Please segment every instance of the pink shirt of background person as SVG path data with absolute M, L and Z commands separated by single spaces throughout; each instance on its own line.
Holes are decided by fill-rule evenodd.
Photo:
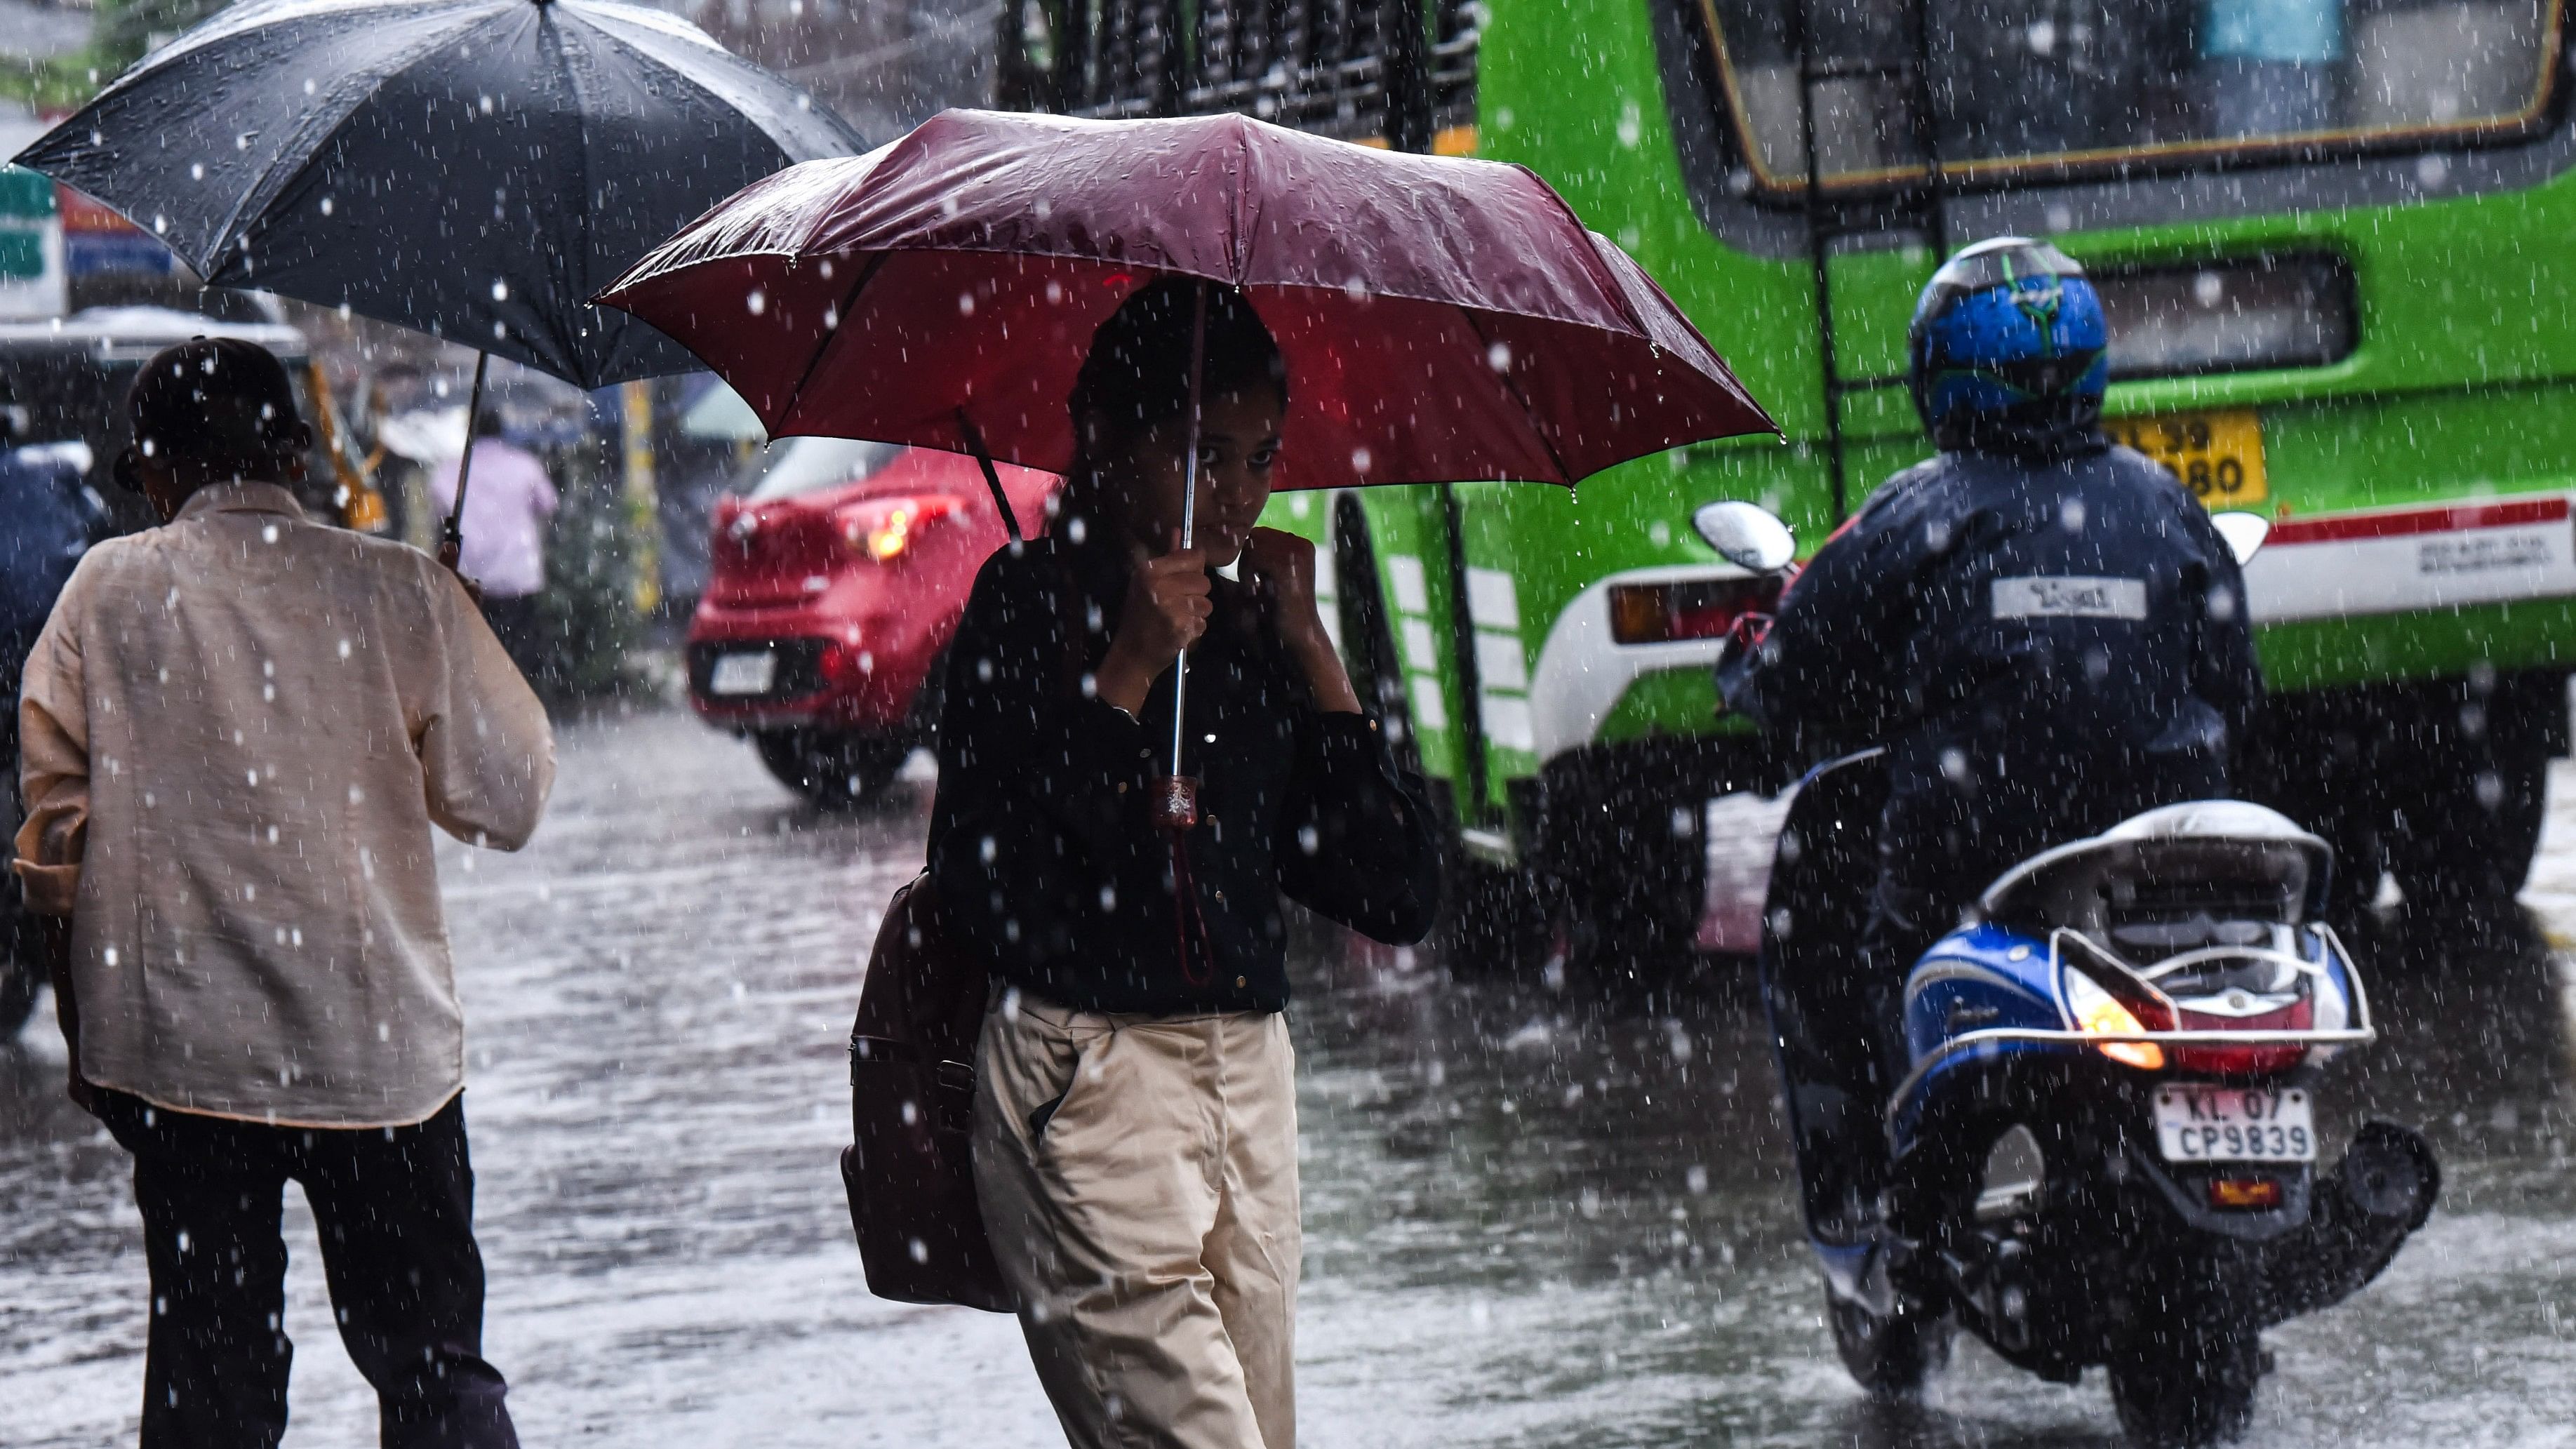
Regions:
M 477 583 L 487 598 L 518 598 L 540 593 L 545 586 L 544 547 L 548 521 L 558 506 L 558 495 L 541 462 L 530 452 L 494 437 L 474 440 L 473 466 L 462 524 L 462 547 L 457 572 Z M 430 493 L 443 521 L 455 497 L 460 462 L 451 459 L 431 475 Z

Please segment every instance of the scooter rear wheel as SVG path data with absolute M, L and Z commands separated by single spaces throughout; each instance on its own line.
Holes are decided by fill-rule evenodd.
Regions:
M 1855 1381 L 1874 1396 L 1885 1398 L 1907 1397 L 1919 1392 L 1929 1377 L 1947 1364 L 1953 1326 L 1948 1316 L 1924 1317 L 1900 1307 L 1897 1313 L 1882 1317 L 1860 1303 L 1828 1294 L 1828 1308 L 1838 1353 Z
M 2237 1437 L 2249 1422 L 2262 1367 L 2259 1333 L 2244 1325 L 2222 1323 L 2205 1325 L 2167 1325 L 2143 1335 L 2109 1365 L 2110 1389 L 2122 1427 L 2132 1440 L 2151 1449 L 2198 1449 Z

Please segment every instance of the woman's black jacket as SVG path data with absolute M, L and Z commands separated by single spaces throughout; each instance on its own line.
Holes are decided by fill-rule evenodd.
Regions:
M 1000 551 L 981 569 L 949 656 L 928 864 L 950 936 L 1003 980 L 1055 1003 L 1090 1011 L 1160 1014 L 1282 1010 L 1288 999 L 1282 895 L 1384 942 L 1417 941 L 1432 925 L 1441 871 L 1435 824 L 1419 778 L 1398 769 L 1374 718 L 1321 712 L 1248 588 L 1216 579 L 1212 624 L 1190 656 L 1186 772 L 1201 779 L 1201 823 L 1184 836 L 1187 881 L 1177 883 L 1171 837 L 1149 821 L 1147 781 L 1168 772 L 1174 673 L 1165 671 L 1136 719 L 1091 696 L 1091 675 L 1107 652 L 1129 577 L 1122 554 L 1098 528 L 1089 547 L 1050 537 Z

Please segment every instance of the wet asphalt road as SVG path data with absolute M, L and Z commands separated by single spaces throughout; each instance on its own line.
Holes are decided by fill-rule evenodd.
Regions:
M 843 1045 L 866 946 L 885 896 L 916 867 L 929 786 L 911 780 L 876 814 L 830 819 L 800 808 L 736 745 L 673 713 L 567 724 L 554 813 L 522 856 L 444 850 L 445 879 L 471 1034 L 468 1098 L 491 1288 L 488 1342 L 529 1445 L 978 1446 L 1048 1443 L 1052 1424 L 1008 1319 L 879 1303 L 866 1295 L 833 1164 L 847 1131 Z M 1874 1408 L 1840 1374 L 1801 1243 L 1747 966 L 1713 957 L 1680 1005 L 1593 1001 L 1486 978 L 1457 985 L 1424 958 L 1319 939 L 1304 955 L 1299 1007 L 1308 1256 L 1300 1336 L 1302 1432 L 1308 1445 L 2085 1445 L 2117 1442 L 2099 1372 L 2073 1390 L 2037 1383 L 1969 1344 L 1922 1407 Z M 2347 1305 L 2277 1330 L 2252 1445 L 2576 1445 L 2575 959 L 2542 943 L 2576 936 L 2576 809 L 2561 805 L 2531 891 L 2528 939 L 2443 951 L 2384 928 L 2356 940 L 2391 1038 L 2340 1068 L 2329 1099 L 2427 1128 L 2449 1174 L 2441 1209 L 2383 1279 Z M 0 1445 L 130 1444 L 140 1391 L 145 1285 L 122 1154 L 60 1097 L 61 1047 L 43 1018 L 0 1056 Z M 290 1191 L 290 1332 L 298 1341 L 291 1446 L 372 1444 L 374 1404 L 333 1338 L 308 1216 Z

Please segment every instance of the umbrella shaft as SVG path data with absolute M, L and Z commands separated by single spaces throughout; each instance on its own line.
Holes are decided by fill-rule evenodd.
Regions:
M 1189 378 L 1181 549 L 1187 550 L 1194 546 L 1195 504 L 1199 470 L 1201 422 L 1207 300 L 1207 283 L 1203 280 L 1196 285 Z M 1171 772 L 1175 778 L 1182 776 L 1187 664 L 1186 647 L 1176 657 Z
M 466 420 L 467 436 L 460 460 L 456 494 L 444 530 L 444 542 L 461 547 L 461 519 L 465 506 L 474 453 L 475 428 L 480 414 L 489 360 L 489 352 L 479 352 L 470 392 Z

